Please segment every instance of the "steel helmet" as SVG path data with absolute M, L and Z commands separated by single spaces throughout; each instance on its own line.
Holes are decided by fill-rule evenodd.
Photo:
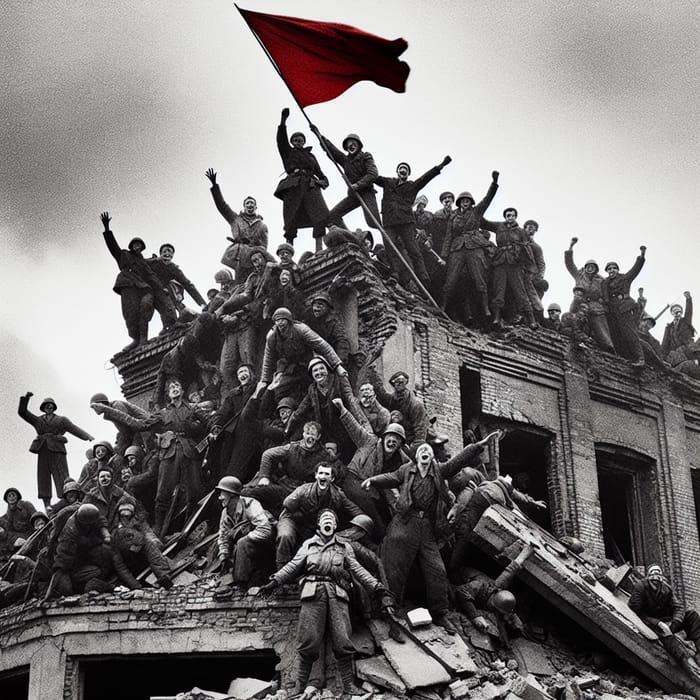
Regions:
M 464 199 L 468 199 L 472 201 L 473 204 L 475 201 L 473 195 L 468 191 L 462 191 L 458 196 L 455 202 L 456 205 L 459 206 L 461 200 Z
M 109 455 L 114 455 L 114 450 L 111 444 L 107 441 L 99 441 L 95 443 L 94 442 L 92 450 L 93 457 L 95 456 L 95 452 L 96 448 L 100 446 L 104 447 L 107 451 Z
M 291 312 L 288 308 L 284 307 L 279 307 L 274 311 L 272 316 L 272 320 L 275 321 L 279 319 L 286 319 L 293 322 L 293 317 Z
M 100 513 L 99 509 L 94 504 L 81 504 L 77 510 L 75 516 L 76 520 L 81 524 L 86 525 L 95 524 L 99 521 Z
M 215 282 L 220 283 L 220 284 L 233 281 L 233 277 L 230 271 L 225 269 L 221 269 L 215 273 L 214 278 Z
M 510 591 L 504 590 L 499 590 L 491 598 L 490 603 L 493 608 L 499 612 L 506 615 L 511 613 L 515 610 L 516 602 L 515 596 Z
M 54 406 L 54 410 L 57 410 L 57 406 L 56 402 L 53 398 L 49 397 L 43 399 L 42 403 L 40 405 L 40 411 L 44 411 L 45 407 L 47 404 L 51 404 Z
M 329 308 L 333 309 L 333 304 L 330 296 L 327 292 L 323 291 L 319 291 L 313 294 L 308 302 L 312 304 L 316 301 L 320 301 L 326 304 Z
M 138 459 L 141 459 L 144 455 L 144 450 L 140 446 L 132 445 L 125 449 L 124 455 L 125 457 L 134 456 Z
M 63 492 L 64 496 L 70 492 L 80 492 L 81 488 L 79 484 L 75 480 L 71 479 L 67 479 L 63 485 Z
M 17 488 L 13 487 L 10 487 L 5 490 L 3 497 L 3 501 L 4 499 L 7 503 L 7 497 L 10 492 L 14 492 L 17 497 L 17 501 L 22 500 L 22 496 L 20 492 Z
M 109 403 L 107 395 L 101 392 L 99 392 L 90 397 L 89 404 L 96 403 Z
M 342 144 L 343 149 L 347 150 L 347 143 L 350 139 L 357 141 L 359 145 L 359 149 L 362 150 L 363 144 L 361 140 L 357 134 L 350 133 L 343 139 Z
M 359 527 L 367 533 L 370 537 L 374 537 L 374 525 L 373 521 L 370 516 L 365 514 L 361 514 L 354 517 L 350 522 L 350 524 Z
M 392 434 L 398 435 L 405 442 L 406 438 L 406 434 L 404 428 L 400 424 L 396 423 L 390 423 L 384 431 L 383 435 Z
M 216 487 L 219 490 L 227 492 L 236 495 L 240 495 L 242 487 L 241 481 L 237 478 L 233 476 L 226 476 L 221 478 L 219 482 Z

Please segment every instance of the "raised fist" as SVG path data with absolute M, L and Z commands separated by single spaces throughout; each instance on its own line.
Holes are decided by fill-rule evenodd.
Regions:
M 448 156 L 445 156 L 442 162 L 440 168 L 444 167 L 452 161 L 452 160 L 451 156 L 447 155 Z
M 642 254 L 643 255 L 644 255 L 647 249 L 647 247 L 643 245 L 639 247 Z
M 281 115 L 281 119 L 282 123 L 286 122 L 290 114 L 290 109 L 286 107 L 282 109 Z
M 497 184 L 498 182 L 500 172 L 494 170 L 493 172 L 492 170 L 492 180 L 494 184 Z

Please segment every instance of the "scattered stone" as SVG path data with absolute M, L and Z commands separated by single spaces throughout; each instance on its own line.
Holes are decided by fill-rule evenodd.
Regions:
M 511 681 L 511 691 L 516 695 L 523 700 L 546 700 L 552 697 L 547 693 L 543 687 L 531 673 L 526 677 L 518 676 Z
M 600 676 L 589 676 L 589 677 L 578 679 L 576 679 L 576 683 L 581 690 L 585 690 L 590 688 L 596 685 L 600 682 Z
M 268 694 L 273 693 L 277 690 L 276 684 L 269 681 L 265 681 L 255 678 L 237 678 L 231 681 L 228 690 L 228 695 L 234 697 L 238 700 L 251 700 L 261 698 Z
M 400 693 L 404 693 L 407 687 L 383 655 L 374 657 L 363 659 L 357 659 L 355 666 L 355 670 L 356 676 L 362 680 L 370 682 L 384 688 Z
M 497 686 L 492 683 L 488 682 L 474 689 L 470 693 L 470 698 L 473 700 L 496 700 L 500 698 L 504 698 L 510 692 L 510 688 L 507 685 Z
M 426 608 L 416 608 L 407 612 L 406 616 L 409 623 L 412 628 L 428 625 L 432 624 L 432 618 L 429 612 Z
M 519 664 L 521 671 L 537 675 L 550 676 L 557 672 L 552 664 L 547 652 L 547 648 L 523 638 L 519 638 L 512 641 L 512 648 L 513 652 L 518 658 L 521 663 Z
M 440 626 L 431 625 L 431 626 L 413 630 L 411 635 L 434 655 L 446 668 L 451 674 L 475 673 L 478 667 L 472 658 L 469 649 L 459 634 L 447 635 Z

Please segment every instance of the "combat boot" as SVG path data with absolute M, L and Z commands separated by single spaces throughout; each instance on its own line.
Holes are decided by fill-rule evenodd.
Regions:
M 495 307 L 493 312 L 492 321 L 492 325 L 497 328 L 503 328 L 502 317 L 501 319 L 502 313 L 502 309 L 499 307 Z
M 341 659 L 337 659 L 337 663 L 343 684 L 342 700 L 350 700 L 351 696 L 362 695 L 366 695 L 365 691 L 354 683 L 354 677 L 352 667 L 352 661 L 350 657 L 345 657 Z

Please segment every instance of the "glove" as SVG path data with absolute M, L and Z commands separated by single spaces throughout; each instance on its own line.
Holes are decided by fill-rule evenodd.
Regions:
M 258 591 L 258 595 L 267 595 L 273 591 L 278 585 L 276 580 L 272 579 L 269 582 L 260 587 Z

